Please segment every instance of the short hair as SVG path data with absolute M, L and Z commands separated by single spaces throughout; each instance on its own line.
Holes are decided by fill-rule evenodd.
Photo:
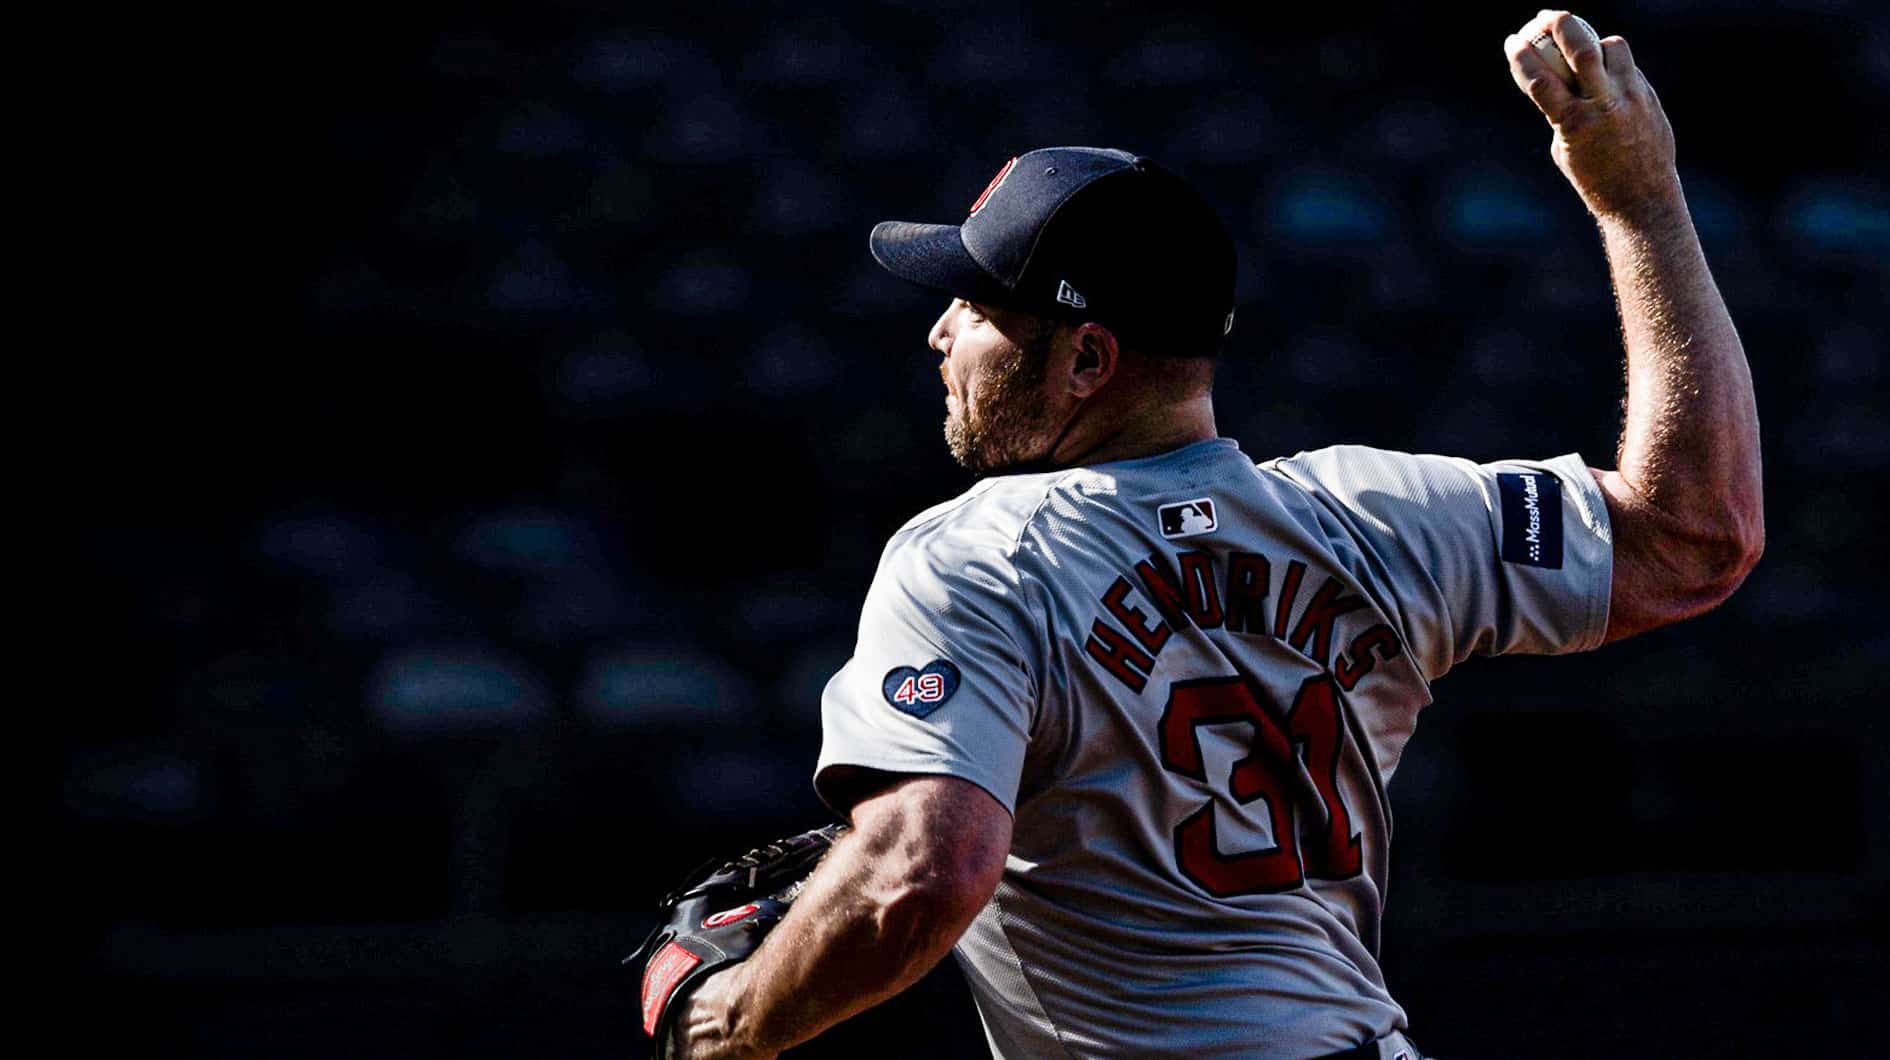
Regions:
M 1219 358 L 1210 356 L 1178 356 L 1142 353 L 1152 389 L 1164 400 L 1179 400 L 1212 391 Z
M 1211 392 L 1219 358 L 1213 355 L 1176 353 L 1137 342 L 1105 321 L 1096 321 L 1116 335 L 1119 349 L 1141 361 L 1144 374 L 1154 394 L 1164 401 L 1182 400 L 1204 392 Z M 1049 344 L 1061 328 L 1081 326 L 1082 321 L 1025 312 L 1027 334 L 1013 340 L 1036 361 L 1045 361 Z

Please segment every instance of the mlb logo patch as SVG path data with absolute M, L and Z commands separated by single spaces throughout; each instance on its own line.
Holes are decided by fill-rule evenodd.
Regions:
M 1162 506 L 1158 509 L 1159 530 L 1164 538 L 1181 538 L 1213 532 L 1218 526 L 1214 500 L 1207 498 L 1193 500 Z

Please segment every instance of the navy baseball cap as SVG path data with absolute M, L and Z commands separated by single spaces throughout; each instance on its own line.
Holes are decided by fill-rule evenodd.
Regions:
M 883 221 L 871 231 L 871 255 L 889 272 L 916 285 L 973 301 L 1071 321 L 1096 321 L 1112 328 L 1126 344 L 1157 354 L 1210 355 L 1217 353 L 1234 319 L 1235 249 L 1217 212 L 1186 181 L 1147 158 L 1116 149 L 1058 147 L 1030 151 L 1004 163 L 959 225 Z

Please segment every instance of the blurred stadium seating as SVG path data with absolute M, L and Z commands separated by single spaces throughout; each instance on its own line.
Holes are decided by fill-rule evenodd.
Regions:
M 1195 177 L 1231 222 L 1242 251 L 1239 318 L 1219 388 L 1220 427 L 1258 458 L 1343 441 L 1488 458 L 1579 452 L 1609 464 L 1618 427 L 1619 345 L 1600 247 L 1498 54 L 1522 8 L 1305 10 L 1126 4 L 622 5 L 570 3 L 309 13 L 301 55 L 246 57 L 277 93 L 252 134 L 220 123 L 215 189 L 157 169 L 116 208 L 161 219 L 177 186 L 231 250 L 204 251 L 226 313 L 204 312 L 198 274 L 155 277 L 141 299 L 165 320 L 205 313 L 202 349 L 121 376 L 92 426 L 115 454 L 83 483 L 80 705 L 61 704 L 56 853 L 81 930 L 66 970 L 117 1022 L 77 1031 L 176 1056 L 590 1056 L 637 1049 L 630 977 L 618 970 L 657 896 L 700 857 L 820 819 L 810 785 L 821 685 L 845 657 L 881 544 L 907 517 L 968 485 L 939 444 L 940 398 L 923 337 L 938 307 L 870 266 L 864 233 L 878 219 L 952 220 L 1011 153 L 1057 142 L 1143 149 Z M 1499 660 L 1449 677 L 1392 786 L 1400 826 L 1385 963 L 1426 1048 L 1448 1056 L 1851 1056 L 1884 1037 L 1890 778 L 1885 733 L 1890 487 L 1890 15 L 1864 0 L 1664 1 L 1583 11 L 1630 39 L 1673 116 L 1695 219 L 1751 355 L 1766 432 L 1771 543 L 1763 565 L 1728 606 L 1708 618 L 1575 660 Z M 805 1055 L 982 1056 L 976 1020 L 948 970 Z

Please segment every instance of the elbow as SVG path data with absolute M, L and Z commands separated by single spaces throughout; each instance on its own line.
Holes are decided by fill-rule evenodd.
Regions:
M 1695 502 L 1677 509 L 1654 506 L 1617 472 L 1603 475 L 1615 528 L 1615 566 L 1607 640 L 1615 640 L 1697 616 L 1722 605 L 1740 587 L 1763 556 L 1766 538 L 1761 497 L 1756 481 L 1749 489 L 1686 498 Z
M 1725 560 L 1722 575 L 1728 595 L 1740 585 L 1760 561 L 1764 553 L 1766 537 L 1762 504 L 1756 495 L 1749 508 L 1728 521 L 1726 532 L 1728 554 Z
M 1686 565 L 1695 576 L 1690 587 L 1712 607 L 1724 602 L 1740 587 L 1763 556 L 1766 537 L 1762 488 L 1756 478 L 1746 483 L 1717 491 L 1709 503 L 1694 508 L 1689 517 L 1677 525 L 1674 544 L 1690 559 Z
M 1762 520 L 1756 520 L 1747 536 L 1741 538 L 1737 580 L 1741 582 L 1756 567 L 1763 556 L 1765 548 L 1765 532 Z
M 1740 587 L 1764 553 L 1764 531 L 1754 522 L 1749 529 L 1708 531 L 1671 522 L 1659 533 L 1636 539 L 1625 558 L 1618 558 L 1607 639 L 1612 641 L 1702 615 L 1722 605 Z
M 1729 598 L 1744 582 L 1763 556 L 1765 545 L 1765 533 L 1762 514 L 1755 512 L 1748 517 L 1732 518 L 1696 544 L 1699 595 L 1710 602 L 1708 606 L 1716 606 Z

